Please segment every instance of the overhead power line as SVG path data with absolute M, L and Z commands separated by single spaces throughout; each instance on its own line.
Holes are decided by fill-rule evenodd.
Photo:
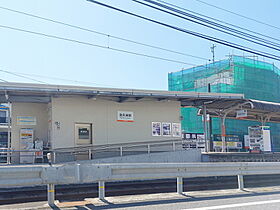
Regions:
M 0 79 L 0 81 L 2 81 L 8 83 L 8 81 L 6 80 Z
M 35 15 L 17 10 L 12 9 L 5 7 L 0 6 L 0 9 L 16 13 L 34 18 L 61 25 L 72 28 L 88 32 L 96 34 L 123 41 L 128 42 L 139 45 L 164 51 L 181 55 L 195 58 L 203 60 L 209 60 L 209 59 L 198 56 L 192 55 L 185 53 L 177 51 L 164 48 L 157 46 L 144 43 L 137 41 L 132 40 L 108 34 L 94 30 L 86 28 L 71 24 L 59 21 L 53 19 L 47 18 L 41 16 Z
M 259 33 L 259 32 L 248 29 L 234 24 L 226 22 L 222 20 L 217 19 L 203 14 L 190 10 L 168 2 L 161 0 L 155 0 L 157 1 L 165 4 L 176 8 L 179 9 L 186 11 L 199 16 L 210 19 L 211 20 L 225 24 L 242 30 L 245 31 L 262 36 L 276 41 L 280 41 L 280 39 L 275 38 L 265 34 Z
M 104 46 L 91 43 L 67 38 L 54 35 L 47 34 L 33 31 L 17 28 L 4 25 L 0 25 L 0 28 L 4 28 L 8 29 L 37 35 L 55 39 L 71 42 L 75 43 L 89 46 L 94 47 L 96 47 L 113 51 L 120 52 L 133 55 L 145 57 L 170 62 L 188 65 L 193 66 L 197 65 L 196 64 L 188 63 L 183 61 L 175 60 L 167 58 L 160 57 L 146 54 L 130 51 L 117 48 L 113 48 L 108 46 Z
M 40 80 L 35 79 L 28 77 L 15 73 L 0 69 L 0 72 L 2 72 L 13 75 L 19 77 L 23 78 L 37 82 L 46 84 L 49 84 L 45 82 Z
M 280 51 L 280 44 L 272 42 L 256 36 L 228 27 L 212 21 L 207 20 L 183 11 L 154 1 L 150 0 L 144 0 L 140 1 L 136 0 L 132 0 L 135 2 L 143 5 L 160 11 L 177 17 L 198 24 L 218 31 L 247 41 L 275 50 Z M 151 4 L 143 3 L 147 2 Z M 157 5 L 153 6 L 149 4 Z M 163 8 L 165 9 L 160 9 Z
M 192 13 L 181 11 L 185 9 L 180 9 L 178 10 L 176 6 L 169 7 L 163 4 L 162 4 L 155 2 L 155 1 L 163 2 L 160 0 L 154 0 L 156 1 L 149 0 L 141 0 L 144 1 L 155 4 L 161 7 L 174 11 L 183 15 L 191 18 L 208 24 L 213 25 L 216 27 L 224 29 L 228 31 L 233 32 L 240 35 L 263 42 L 270 45 L 279 47 L 280 45 L 280 43 L 278 42 L 274 42 L 270 40 L 265 39 L 261 37 L 256 36 L 257 32 L 252 31 L 252 32 L 249 33 L 238 30 L 234 28 L 229 27 L 225 25 L 216 23 L 220 21 L 214 21 L 208 20 L 212 18 L 203 18 L 199 16 L 191 14 Z M 279 39 L 277 40 L 277 39 L 275 40 L 280 41 Z M 269 37 L 273 39 L 275 38 Z M 166 4 L 169 5 L 171 4 Z
M 5 70 L 5 73 L 9 73 L 8 72 L 11 74 L 24 75 L 34 77 L 32 78 L 36 77 L 49 79 L 56 80 L 71 82 L 82 84 L 95 85 L 111 87 L 115 87 L 110 85 L 97 83 L 84 81 L 78 80 L 74 80 L 62 78 L 56 77 L 48 76 L 37 74 L 21 73 L 22 72 L 9 71 Z
M 260 24 L 261 24 L 271 27 L 275 29 L 280 30 L 280 28 L 276 26 L 263 22 L 247 16 L 241 14 L 225 9 L 221 7 L 216 6 L 201 0 L 195 0 L 197 1 L 204 4 L 218 9 L 224 11 L 235 15 L 249 20 L 256 22 Z
M 136 17 L 144 20 L 158 24 L 165 27 L 169 28 L 188 34 L 205 39 L 211 41 L 240 50 L 268 58 L 280 61 L 280 57 L 273 54 L 268 53 L 257 50 L 252 49 L 247 47 L 220 39 L 206 35 L 196 32 L 189 30 L 188 30 L 171 25 L 162 22 L 149 18 L 143 16 L 124 10 L 106 4 L 93 0 L 86 0 L 88 1 L 117 11 Z

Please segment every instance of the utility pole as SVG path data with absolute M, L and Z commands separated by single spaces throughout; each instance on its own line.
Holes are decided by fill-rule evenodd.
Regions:
M 212 119 L 213 118 L 209 117 L 208 132 L 207 131 L 208 135 L 208 141 L 209 141 L 207 146 L 208 150 L 209 153 L 212 149 L 213 151 L 213 144 L 211 140 L 212 132 Z M 215 61 L 215 51 L 216 45 L 213 44 L 212 47 L 210 47 L 212 54 L 213 58 L 212 59 L 213 64 Z M 211 91 L 211 85 L 209 82 L 208 85 L 207 92 L 210 93 Z
M 215 61 L 215 51 L 216 45 L 213 44 L 212 47 L 210 47 L 213 58 L 212 59 L 213 64 Z

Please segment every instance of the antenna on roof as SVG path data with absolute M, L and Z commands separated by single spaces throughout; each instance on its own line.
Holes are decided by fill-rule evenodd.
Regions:
M 212 58 L 213 64 L 215 61 L 215 50 L 216 46 L 214 43 L 211 48 L 210 46 L 211 52 L 213 57 Z

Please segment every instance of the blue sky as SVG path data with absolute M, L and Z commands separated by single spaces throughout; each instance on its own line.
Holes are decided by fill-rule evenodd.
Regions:
M 42 75 L 42 77 L 32 77 L 35 79 L 54 84 L 70 84 L 109 87 L 149 89 L 159 89 L 166 90 L 168 86 L 167 77 L 168 72 L 176 71 L 192 66 L 125 54 L 83 45 L 0 28 L 0 70 L 29 74 Z M 0 7 L 5 7 L 76 25 L 108 34 L 174 50 L 184 53 L 211 59 L 212 55 L 210 49 L 212 42 L 204 40 L 123 14 L 102 7 L 84 0 L 44 0 L 8 0 L 0 0 Z M 198 65 L 205 64 L 206 61 L 140 46 L 87 32 L 70 28 L 10 12 L 0 9 L 0 25 L 4 25 L 63 37 L 105 46 L 109 45 L 111 47 L 177 60 Z M 224 39 L 278 55 L 279 51 L 270 50 L 194 24 L 143 6 L 129 0 L 104 0 L 102 2 L 171 24 Z M 204 0 L 218 6 L 276 26 L 280 28 L 279 16 L 280 0 L 257 1 L 249 0 L 245 1 L 237 0 Z M 195 0 L 174 0 L 169 2 L 185 8 L 265 34 L 280 39 L 280 30 L 256 23 L 203 4 Z M 224 59 L 226 55 L 230 54 L 244 55 L 241 51 L 216 44 L 216 60 Z M 34 82 L 34 81 L 10 75 L 0 71 L 0 78 L 6 80 L 14 82 Z M 64 79 L 84 81 L 89 83 L 79 83 L 61 80 L 56 80 L 45 77 L 55 77 Z M 279 67 L 279 63 L 258 56 L 258 59 L 273 62 Z

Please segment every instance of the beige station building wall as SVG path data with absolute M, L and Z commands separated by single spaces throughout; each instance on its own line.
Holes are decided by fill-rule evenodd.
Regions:
M 91 124 L 92 128 L 92 145 L 140 142 L 175 139 L 181 137 L 165 136 L 152 136 L 152 122 L 180 123 L 180 102 L 165 100 L 159 101 L 152 99 L 143 99 L 136 101 L 128 101 L 120 103 L 112 100 L 109 98 L 104 99 L 98 98 L 89 99 L 83 96 L 75 96 L 71 97 L 53 97 L 50 104 L 42 103 L 22 103 L 18 102 L 12 103 L 12 110 L 11 114 L 12 118 L 11 139 L 11 148 L 14 150 L 20 150 L 20 128 L 34 128 L 34 139 L 39 139 L 44 141 L 44 145 L 50 145 L 51 149 L 70 147 L 77 146 L 75 135 L 75 124 Z M 36 118 L 36 125 L 21 125 L 17 124 L 17 116 L 31 116 Z M 134 117 L 133 122 L 118 122 L 118 111 L 129 112 L 133 112 Z M 19 157 L 14 157 L 12 162 L 19 162 Z
M 44 141 L 46 144 L 48 141 L 48 105 L 43 103 L 12 103 L 11 120 L 12 125 L 11 128 L 11 149 L 17 151 L 21 149 L 20 142 L 20 130 L 23 128 L 33 128 L 34 132 L 34 140 L 37 138 Z M 32 116 L 36 117 L 36 125 L 19 125 L 17 121 L 17 117 Z M 15 157 L 12 158 L 12 162 L 19 162 L 19 153 L 14 153 Z
M 174 101 L 133 101 L 120 103 L 108 100 L 97 99 L 95 100 L 81 97 L 79 98 L 53 98 L 51 110 L 52 110 L 52 137 L 51 135 L 52 148 L 71 147 L 76 146 L 75 139 L 75 123 L 88 123 L 92 124 L 92 134 L 93 144 L 109 144 L 124 143 L 149 141 L 174 139 L 175 137 L 152 136 L 152 122 L 161 122 L 180 123 L 180 102 Z M 133 112 L 134 116 L 134 122 L 117 122 L 117 115 L 118 111 L 122 111 Z M 60 128 L 55 125 L 59 122 Z

